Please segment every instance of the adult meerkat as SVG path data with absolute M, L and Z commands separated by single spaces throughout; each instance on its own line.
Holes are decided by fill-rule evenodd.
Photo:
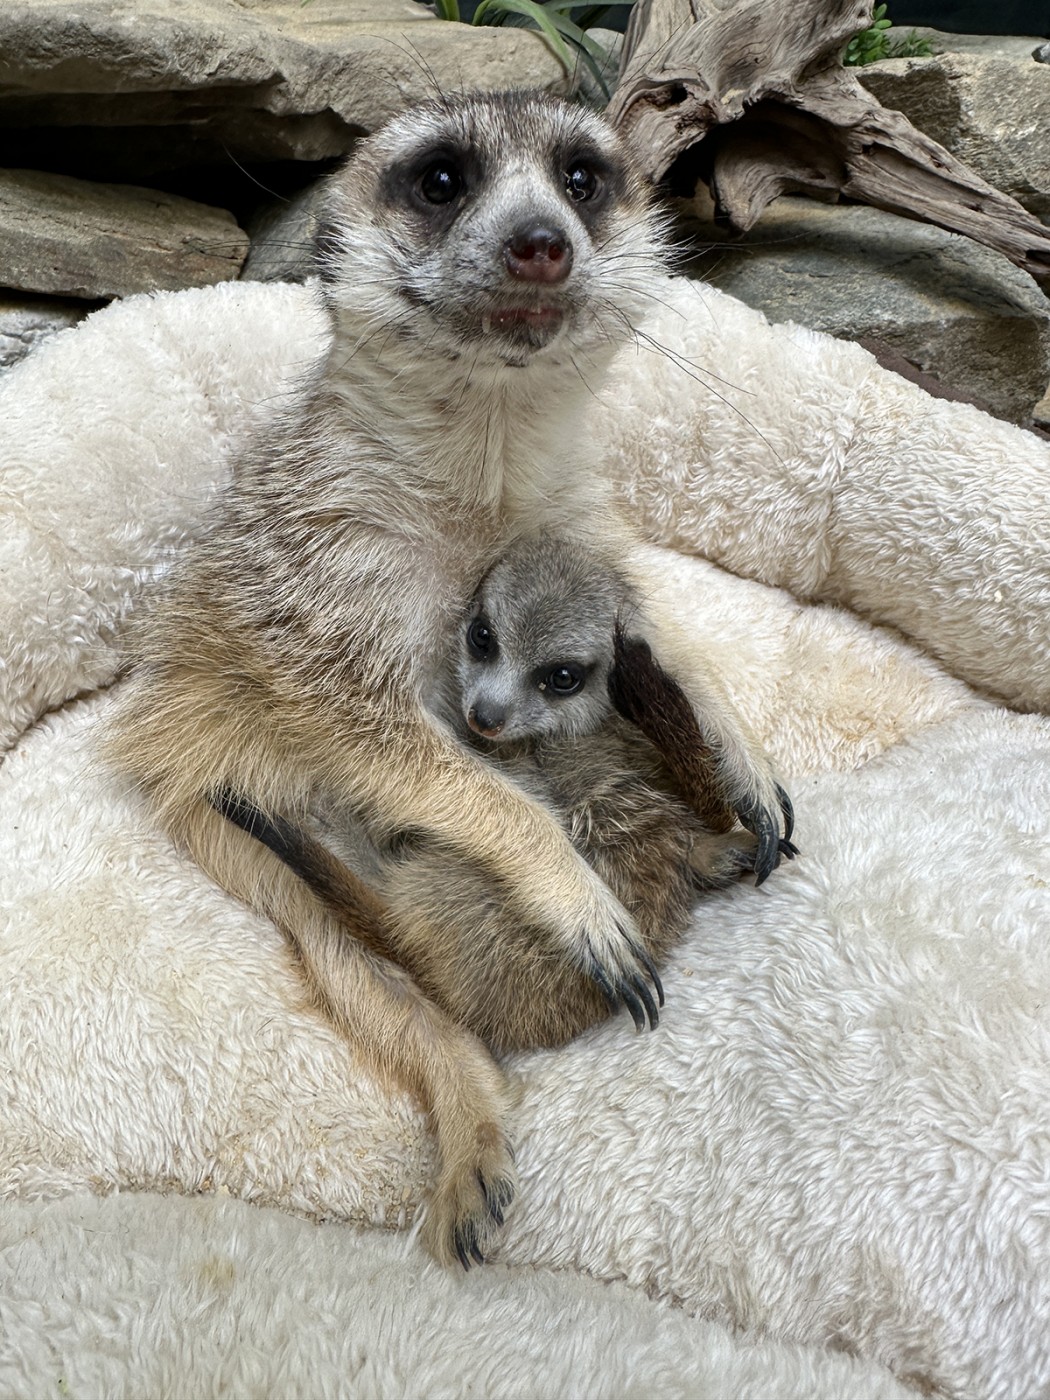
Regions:
M 648 709 L 674 689 L 645 652 L 625 655 L 624 620 L 636 618 L 636 601 L 624 576 L 573 540 L 548 536 L 516 542 L 480 583 L 433 703 L 443 719 L 503 773 L 554 811 L 578 851 L 594 866 L 637 921 L 645 952 L 658 964 L 685 930 L 699 892 L 727 886 L 754 868 L 758 840 L 747 830 L 714 831 L 684 799 L 663 759 L 636 724 L 616 713 L 609 693 L 615 662 L 619 665 L 614 693 L 633 682 Z M 339 820 L 319 826 L 328 845 L 378 893 L 390 915 L 387 951 L 450 1016 L 498 1051 L 561 1044 L 611 1013 L 609 991 L 565 959 L 545 928 L 523 922 L 509 890 L 452 848 L 417 835 L 382 846 Z M 306 835 L 287 826 L 279 833 L 259 822 L 256 833 L 291 863 L 338 910 L 346 899 L 346 882 Z M 638 1028 L 658 1020 L 656 1004 L 645 984 L 623 996 Z M 796 850 L 785 836 L 779 850 L 790 858 Z M 679 749 L 691 741 L 688 732 L 675 734 Z
M 643 316 L 653 289 L 659 234 L 645 191 L 617 137 L 597 116 L 539 95 L 498 95 L 434 100 L 406 112 L 364 142 L 331 186 L 322 289 L 332 326 L 331 348 L 266 437 L 244 453 L 200 537 L 187 551 L 139 632 L 137 670 L 113 743 L 115 758 L 145 791 L 170 834 L 221 886 L 272 918 L 290 936 L 317 1000 L 370 1061 L 415 1091 L 431 1111 L 442 1161 L 423 1236 L 439 1259 L 480 1255 L 515 1188 L 502 1077 L 481 1043 L 450 1021 L 402 972 L 373 955 L 284 864 L 215 810 L 219 794 L 282 820 L 300 821 L 320 792 L 391 831 L 417 828 L 495 873 L 511 892 L 523 917 L 548 930 L 554 947 L 621 998 L 650 979 L 635 922 L 544 806 L 460 744 L 428 711 L 425 698 L 475 582 L 516 535 L 560 527 L 630 562 L 631 539 L 589 454 L 585 421 L 604 367 Z M 726 800 L 758 833 L 760 870 L 776 861 L 781 805 L 767 762 L 742 730 L 690 639 L 677 638 L 655 618 L 653 642 L 686 687 L 715 757 Z M 364 931 L 383 916 L 363 886 L 355 912 Z

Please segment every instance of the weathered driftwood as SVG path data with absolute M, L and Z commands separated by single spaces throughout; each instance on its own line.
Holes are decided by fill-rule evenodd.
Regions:
M 769 202 L 785 192 L 836 194 L 961 233 L 998 250 L 1042 282 L 1050 281 L 1050 230 L 1012 198 L 995 189 L 939 145 L 915 129 L 903 115 L 881 106 L 840 63 L 847 40 L 871 20 L 869 0 L 792 0 L 789 5 L 763 0 L 637 0 L 626 38 L 620 82 L 610 105 L 610 117 L 625 131 L 651 179 L 668 184 L 677 193 L 692 194 L 699 178 L 708 184 L 721 216 L 738 232 L 749 230 Z

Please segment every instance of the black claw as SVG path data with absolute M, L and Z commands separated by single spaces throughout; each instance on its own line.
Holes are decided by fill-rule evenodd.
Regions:
M 609 980 L 600 964 L 592 953 L 590 960 L 590 976 L 598 987 L 610 1011 L 614 1013 L 619 1010 L 619 1003 Z
M 789 843 L 794 829 L 794 811 L 792 802 L 785 789 L 777 782 L 776 790 L 784 821 L 784 840 Z
M 490 1187 L 478 1169 L 476 1176 L 485 1199 L 486 1207 L 497 1226 L 502 1227 L 504 1223 L 504 1211 L 513 1199 L 514 1189 L 512 1183 L 505 1178 L 501 1179 L 495 1186 Z
M 635 956 L 645 969 L 652 983 L 657 994 L 658 1003 L 661 1008 L 665 1005 L 664 989 L 656 967 L 647 951 L 632 941 L 630 946 Z
M 778 865 L 780 856 L 779 845 L 780 836 L 777 827 L 767 812 L 761 811 L 756 815 L 754 832 L 758 842 L 755 860 L 756 885 L 761 885 Z
M 475 1174 L 489 1213 L 495 1219 L 498 1225 L 502 1225 L 503 1221 L 497 1216 L 498 1204 L 495 1192 L 490 1189 L 480 1169 L 476 1169 Z
M 779 848 L 781 855 L 787 859 L 792 860 L 800 853 L 798 848 L 795 844 L 785 837 L 779 841 Z
M 620 983 L 620 995 L 634 1022 L 637 1031 L 642 1032 L 646 1026 L 646 1018 L 641 1003 L 627 984 Z
M 481 1253 L 479 1248 L 476 1223 L 472 1220 L 468 1220 L 455 1231 L 454 1239 L 456 1253 L 464 1270 L 469 1271 L 472 1259 L 480 1264 L 484 1262 L 484 1257 Z
M 659 1015 L 656 1004 L 645 982 L 640 978 L 635 977 L 632 981 L 633 987 L 644 1006 L 650 1029 L 655 1029 L 659 1021 Z

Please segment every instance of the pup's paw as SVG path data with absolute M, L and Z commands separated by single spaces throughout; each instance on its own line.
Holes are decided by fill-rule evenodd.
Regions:
M 758 838 L 751 832 L 739 829 L 726 833 L 712 833 L 695 837 L 689 856 L 689 865 L 693 885 L 700 891 L 724 888 L 737 882 L 743 875 L 755 872 L 759 848 Z M 783 859 L 793 859 L 798 852 L 792 842 L 782 836 L 778 842 L 775 866 Z

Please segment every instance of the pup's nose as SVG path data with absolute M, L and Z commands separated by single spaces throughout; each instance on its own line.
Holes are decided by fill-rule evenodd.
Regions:
M 472 706 L 469 711 L 467 717 L 468 725 L 475 733 L 490 739 L 498 736 L 505 726 L 506 716 L 504 712 L 497 709 L 490 710 Z
M 518 229 L 504 244 L 503 255 L 507 269 L 513 277 L 523 281 L 547 284 L 556 284 L 566 279 L 572 267 L 573 253 L 571 242 L 564 231 L 539 224 L 529 224 Z

